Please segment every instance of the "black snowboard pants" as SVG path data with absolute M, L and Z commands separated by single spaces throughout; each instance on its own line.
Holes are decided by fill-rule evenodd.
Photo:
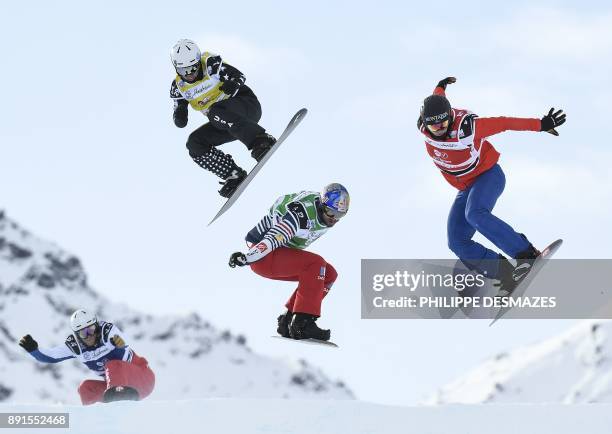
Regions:
M 259 101 L 251 89 L 243 85 L 236 96 L 214 104 L 210 109 L 208 115 L 209 123 L 203 125 L 191 133 L 186 144 L 191 157 L 201 156 L 209 152 L 212 148 L 234 140 L 239 140 L 250 149 L 253 141 L 257 135 L 265 132 L 264 128 L 258 125 L 262 112 Z
M 251 89 L 243 84 L 235 97 L 216 103 L 210 109 L 208 115 L 209 122 L 200 127 L 191 133 L 187 142 L 187 147 L 192 158 L 198 165 L 223 179 L 235 177 L 242 169 L 236 165 L 231 155 L 226 154 L 215 147 L 235 140 L 239 140 L 246 145 L 247 149 L 251 149 L 253 142 L 257 135 L 265 133 L 265 129 L 258 125 L 262 113 L 260 103 Z

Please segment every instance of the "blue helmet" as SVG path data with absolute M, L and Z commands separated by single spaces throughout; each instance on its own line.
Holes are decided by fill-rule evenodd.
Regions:
M 325 212 L 337 220 L 342 217 L 348 212 L 350 201 L 350 197 L 346 188 L 342 185 L 338 183 L 331 183 L 324 188 L 321 194 L 321 203 Z

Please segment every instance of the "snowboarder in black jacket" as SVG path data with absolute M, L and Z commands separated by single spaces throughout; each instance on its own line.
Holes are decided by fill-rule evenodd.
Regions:
M 171 59 L 177 73 L 171 84 L 170 96 L 174 101 L 174 124 L 181 129 L 187 125 L 188 117 L 188 105 L 207 116 L 209 121 L 191 133 L 187 141 L 187 146 L 190 156 L 198 165 L 220 177 L 223 185 L 219 192 L 222 197 L 230 197 L 248 173 L 238 166 L 230 155 L 216 148 L 220 145 L 237 139 L 244 143 L 254 159 L 260 161 L 270 149 L 276 140 L 258 124 L 262 114 L 260 103 L 254 93 L 245 83 L 245 77 L 239 70 L 224 62 L 220 56 L 207 52 L 202 53 L 193 40 L 181 39 L 171 48 Z

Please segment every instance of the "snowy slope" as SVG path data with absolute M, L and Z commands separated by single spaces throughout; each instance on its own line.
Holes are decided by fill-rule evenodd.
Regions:
M 250 350 L 242 336 L 219 330 L 195 314 L 185 317 L 153 317 L 111 302 L 90 287 L 80 261 L 57 246 L 32 236 L 0 212 L 0 402 L 25 403 L 48 402 L 79 403 L 76 389 L 81 379 L 94 377 L 75 360 L 53 365 L 39 364 L 17 345 L 18 338 L 28 333 L 32 334 L 41 347 L 62 344 L 69 333 L 68 315 L 78 307 L 87 307 L 99 311 L 99 317 L 116 323 L 127 335 L 134 350 L 146 358 L 157 375 L 156 389 L 150 398 L 167 400 L 214 397 L 352 399 L 352 393 L 340 382 L 330 380 L 320 371 L 304 361 L 288 362 L 257 355 Z
M 483 363 L 464 376 L 440 389 L 428 402 L 436 404 L 455 403 L 577 403 L 612 402 L 612 321 L 584 321 L 557 337 L 532 345 L 499 354 Z
M 70 429 L 54 429 L 53 433 L 88 434 L 170 434 L 208 433 L 221 434 L 402 434 L 517 434 L 574 434 L 578 433 L 609 434 L 612 423 L 612 405 L 604 404 L 580 405 L 489 405 L 422 407 L 391 407 L 356 401 L 211 399 L 203 400 L 163 402 L 159 401 L 127 402 L 85 407 L 0 405 L 0 412 L 68 412 L 70 416 Z M 39 433 L 41 429 L 19 429 L 20 434 Z

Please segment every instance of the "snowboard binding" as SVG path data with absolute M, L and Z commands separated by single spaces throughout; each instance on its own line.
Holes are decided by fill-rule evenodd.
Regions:
M 290 338 L 289 327 L 293 316 L 293 312 L 288 311 L 285 313 L 280 315 L 277 319 L 278 326 L 277 329 L 277 333 L 281 336 L 286 338 Z
M 270 150 L 276 142 L 276 139 L 272 135 L 265 133 L 257 136 L 251 145 L 251 156 L 259 163 L 263 158 Z
M 502 298 L 509 297 L 512 293 L 528 275 L 531 271 L 533 265 L 536 260 L 542 253 L 530 244 L 529 248 L 517 255 L 516 262 L 516 266 L 512 265 L 509 260 L 502 255 L 499 258 L 499 285 L 495 285 L 499 287 L 498 293 L 495 296 Z
M 127 401 L 125 400 L 134 401 L 139 401 L 139 394 L 137 390 L 133 388 L 125 386 L 116 386 L 110 388 L 106 390 L 103 396 L 103 402 L 106 403 L 118 401 Z
M 218 191 L 221 196 L 227 198 L 231 197 L 238 187 L 242 181 L 247 177 L 247 173 L 244 169 L 239 168 L 232 171 L 231 175 L 224 181 L 219 183 L 223 185 L 221 189 Z
M 317 326 L 316 321 L 318 317 L 313 315 L 302 313 L 296 313 L 293 318 L 289 327 L 289 334 L 291 338 L 299 340 L 302 339 L 313 339 L 325 341 L 329 341 L 331 333 L 330 330 L 322 329 Z

